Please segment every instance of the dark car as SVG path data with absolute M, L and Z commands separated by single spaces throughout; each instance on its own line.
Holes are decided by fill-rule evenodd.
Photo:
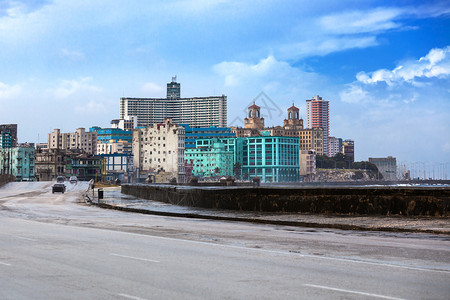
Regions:
M 65 177 L 63 176 L 58 176 L 57 179 L 57 183 L 64 183 L 65 181 Z
M 55 183 L 52 187 L 52 193 L 59 192 L 60 192 L 64 193 L 66 189 L 66 188 L 65 184 L 59 183 Z

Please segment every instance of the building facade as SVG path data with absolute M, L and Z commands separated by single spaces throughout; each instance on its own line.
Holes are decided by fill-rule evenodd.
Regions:
M 369 162 L 374 164 L 377 166 L 378 170 L 383 176 L 383 180 L 393 181 L 397 180 L 397 171 L 396 158 L 391 156 L 389 156 L 385 158 L 369 158 Z
M 295 182 L 299 180 L 299 139 L 295 137 L 260 136 L 256 137 L 245 138 L 242 162 L 243 160 L 242 169 L 244 179 L 258 177 L 263 182 Z
M 114 140 L 110 140 L 110 141 L 105 143 L 99 142 L 97 142 L 97 146 L 96 155 L 113 154 L 132 154 L 132 143 L 131 143 L 127 141 L 118 140 L 118 141 Z
M 314 150 L 300 150 L 299 159 L 300 163 L 300 175 L 303 179 L 303 181 L 309 182 L 314 181 L 316 173 L 316 155 Z
M 127 131 L 131 131 L 135 128 L 137 127 L 137 117 L 135 116 L 126 116 L 125 118 L 121 119 L 115 119 L 111 121 L 111 127 L 117 129 L 121 129 Z
M 339 153 L 342 153 L 343 140 L 341 138 L 331 137 L 331 136 L 328 138 L 329 142 L 329 156 L 332 157 Z
M 129 116 L 137 116 L 137 126 L 142 127 L 158 123 L 163 123 L 166 118 L 171 118 L 175 124 L 188 124 L 192 127 L 211 127 L 209 126 L 223 127 L 227 127 L 227 98 L 225 95 L 219 96 L 184 98 L 178 97 L 179 87 L 172 91 L 172 86 L 177 82 L 172 82 L 168 84 L 167 98 L 120 98 L 120 118 L 125 118 Z
M 322 128 L 323 132 L 323 151 L 325 155 L 330 156 L 329 149 L 328 139 L 330 132 L 329 128 L 330 124 L 329 119 L 329 100 L 323 100 L 321 96 L 316 95 L 311 99 L 306 101 L 307 129 L 318 128 Z
M 213 126 L 206 128 L 189 127 L 189 124 L 178 124 L 185 128 L 185 149 L 192 149 L 197 148 L 196 141 L 200 139 L 212 139 L 216 138 L 220 139 L 233 137 L 237 136 L 231 132 L 231 128 L 225 127 L 217 127 Z
M 0 148 L 10 148 L 17 147 L 18 140 L 17 139 L 17 124 L 0 124 Z
M 36 154 L 35 168 L 36 178 L 37 181 L 50 181 L 55 180 L 59 176 L 66 176 L 66 162 L 67 150 L 59 149 L 44 149 L 38 148 Z
M 226 148 L 226 144 L 218 139 L 207 139 L 203 140 L 199 140 L 199 145 L 195 148 L 185 149 L 185 159 L 188 164 L 192 164 L 192 176 L 200 178 L 208 178 L 233 176 L 234 151 L 228 150 Z
M 76 150 L 81 150 L 87 153 L 92 155 L 96 154 L 97 144 L 97 132 L 86 132 L 84 128 L 78 128 L 75 132 L 71 133 L 61 133 L 59 129 L 55 129 L 52 133 L 48 134 L 48 149 Z
M 133 160 L 131 154 L 123 154 L 116 153 L 112 154 L 104 154 L 98 155 L 101 157 L 102 167 L 102 179 L 109 182 L 113 182 L 117 179 L 124 183 L 128 183 L 132 176 L 133 170 Z
M 317 155 L 324 155 L 324 148 L 323 144 L 324 140 L 323 137 L 324 131 L 320 128 L 312 128 L 310 129 L 303 129 L 299 131 L 299 141 L 300 149 L 303 150 L 314 150 Z
M 0 174 L 13 175 L 16 179 L 16 181 L 35 181 L 35 149 L 30 147 L 15 147 L 13 148 L 4 148 L 0 149 Z
M 184 166 L 185 136 L 185 131 L 184 127 L 173 123 L 171 119 L 166 119 L 164 123 L 153 124 L 144 128 L 138 128 L 133 131 L 133 155 L 134 165 L 136 172 L 143 172 L 147 174 L 154 175 L 159 172 L 169 173 L 172 178 L 176 178 L 178 182 L 184 183 Z
M 342 153 L 352 162 L 354 162 L 354 141 L 350 139 L 347 139 L 343 141 L 342 148 Z

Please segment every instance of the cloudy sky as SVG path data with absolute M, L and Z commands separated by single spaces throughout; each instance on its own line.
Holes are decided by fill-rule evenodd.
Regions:
M 57 128 L 69 133 L 77 128 L 94 126 L 109 127 L 111 119 L 119 118 L 119 97 L 165 97 L 165 85 L 176 74 L 181 85 L 183 97 L 218 95 L 228 95 L 228 118 L 230 125 L 239 125 L 249 103 L 262 92 L 266 95 L 256 103 L 263 107 L 267 125 L 280 125 L 292 103 L 301 108 L 301 115 L 305 118 L 305 100 L 317 94 L 330 101 L 331 136 L 355 140 L 356 160 L 365 160 L 369 157 L 395 156 L 399 162 L 437 164 L 450 162 L 450 1 L 388 1 L 262 0 L 254 1 L 232 0 L 125 1 L 39 0 L 20 1 L 0 0 L 0 123 L 18 123 L 20 142 L 45 142 L 47 134 Z

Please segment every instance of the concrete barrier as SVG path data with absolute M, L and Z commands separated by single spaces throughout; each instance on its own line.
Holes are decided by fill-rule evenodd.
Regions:
M 292 188 L 260 187 L 256 188 L 240 187 L 229 188 L 225 187 L 211 188 L 152 185 L 122 185 L 122 193 L 132 195 L 140 198 L 180 205 L 213 209 L 224 209 L 244 211 L 273 212 L 296 212 L 320 214 L 381 215 L 428 216 L 445 217 L 450 217 L 450 187 L 326 187 Z

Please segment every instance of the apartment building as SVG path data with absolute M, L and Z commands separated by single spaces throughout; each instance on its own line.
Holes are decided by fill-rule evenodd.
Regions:
M 81 150 L 89 154 L 96 154 L 97 144 L 97 136 L 96 132 L 86 132 L 84 128 L 78 128 L 75 132 L 71 133 L 61 133 L 59 129 L 55 129 L 52 133 L 48 134 L 48 149 L 53 149 L 74 150 L 76 149 Z
M 133 131 L 133 148 L 134 166 L 136 171 L 151 174 L 156 174 L 160 172 L 170 173 L 171 178 L 176 178 L 178 182 L 184 182 L 184 161 L 185 139 L 185 130 L 183 126 L 173 123 L 171 119 L 166 119 L 164 123 L 153 124 L 144 128 L 138 128 Z
M 179 86 L 171 87 L 177 82 L 171 82 L 167 88 L 167 98 L 132 98 L 124 97 L 120 99 L 120 118 L 126 118 L 134 115 L 137 119 L 137 126 L 141 127 L 159 123 L 163 123 L 166 118 L 171 118 L 175 124 L 188 124 L 192 127 L 208 127 L 212 126 L 223 127 L 227 127 L 227 99 L 226 95 L 218 96 L 183 98 L 179 97 Z

